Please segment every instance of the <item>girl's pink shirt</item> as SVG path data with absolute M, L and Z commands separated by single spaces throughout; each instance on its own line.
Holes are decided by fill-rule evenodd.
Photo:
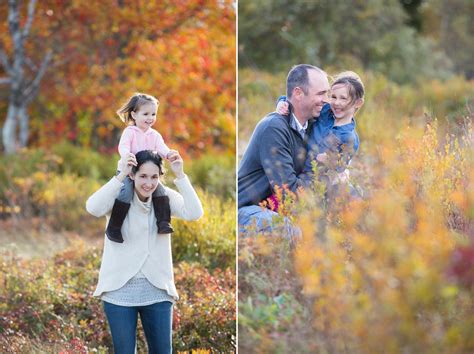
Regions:
M 149 150 L 155 151 L 163 158 L 165 159 L 170 150 L 168 146 L 165 143 L 160 133 L 150 127 L 146 132 L 144 132 L 136 126 L 129 126 L 123 131 L 118 148 L 121 158 L 126 157 L 130 153 L 136 154 L 138 151 Z

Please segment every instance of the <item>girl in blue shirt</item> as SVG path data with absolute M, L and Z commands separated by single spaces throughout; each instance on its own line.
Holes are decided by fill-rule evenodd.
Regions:
M 318 118 L 316 118 L 308 137 L 308 157 L 306 161 L 305 171 L 312 171 L 312 161 L 316 160 L 319 166 L 318 170 L 334 170 L 338 172 L 332 179 L 332 184 L 347 180 L 346 169 L 354 154 L 358 151 L 359 145 L 359 138 L 356 131 L 356 124 L 354 118 L 356 113 L 363 105 L 365 92 L 363 84 L 359 76 L 355 72 L 347 71 L 337 75 L 331 87 L 329 99 L 329 103 L 324 106 Z M 285 99 L 287 97 L 281 96 L 277 105 L 277 112 L 284 115 L 289 113 L 289 104 Z

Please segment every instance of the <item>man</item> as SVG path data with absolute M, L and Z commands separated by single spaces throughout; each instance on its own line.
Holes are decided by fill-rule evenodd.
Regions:
M 302 174 L 306 158 L 306 131 L 309 127 L 311 118 L 318 117 L 327 99 L 330 86 L 325 72 L 315 66 L 304 64 L 300 64 L 291 69 L 287 78 L 287 99 L 290 104 L 290 112 L 288 116 L 283 116 L 275 112 L 269 114 L 258 123 L 253 133 L 248 146 L 242 158 L 238 172 L 238 193 L 239 225 L 247 225 L 256 220 L 258 228 L 263 229 L 271 225 L 272 217 L 277 214 L 269 210 L 263 210 L 258 205 L 261 201 L 273 194 L 274 187 L 285 185 L 293 192 L 309 183 L 309 177 Z

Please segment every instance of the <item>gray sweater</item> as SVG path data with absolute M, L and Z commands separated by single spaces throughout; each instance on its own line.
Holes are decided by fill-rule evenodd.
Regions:
M 253 133 L 247 148 L 240 163 L 238 174 L 238 207 L 258 204 L 263 200 L 273 194 L 274 186 L 286 184 L 291 191 L 295 191 L 300 187 L 306 187 L 310 180 L 310 176 L 302 174 L 306 158 L 306 142 L 290 124 L 290 116 L 282 116 L 275 112 L 269 114 L 258 123 Z

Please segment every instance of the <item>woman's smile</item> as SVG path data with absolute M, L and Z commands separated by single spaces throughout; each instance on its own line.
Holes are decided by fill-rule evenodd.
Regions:
M 152 187 L 142 187 L 142 190 L 148 193 L 149 192 L 155 191 L 153 190 L 156 188 Z

